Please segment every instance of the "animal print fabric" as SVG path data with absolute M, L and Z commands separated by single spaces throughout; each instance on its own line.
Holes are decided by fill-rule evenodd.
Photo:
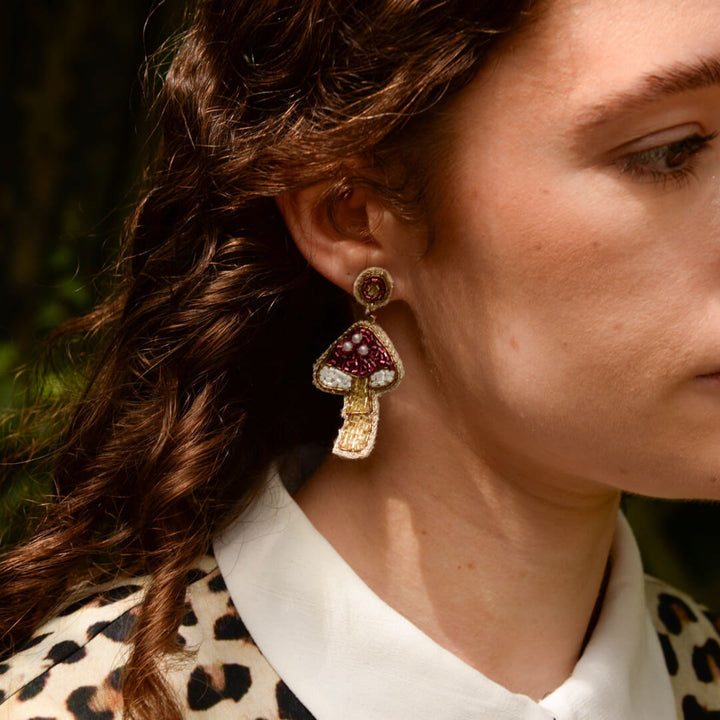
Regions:
M 11 657 L 0 659 L 0 720 L 119 720 L 122 716 L 121 681 L 135 619 L 145 591 L 146 579 L 118 581 L 64 608 Z M 213 557 L 203 557 L 188 574 L 185 613 L 178 630 L 178 642 L 188 651 L 165 661 L 165 672 L 187 719 L 228 720 L 314 720 L 313 716 L 298 700 L 258 650 L 236 610 Z M 662 646 L 677 702 L 678 717 L 684 720 L 720 720 L 720 636 L 717 622 L 703 609 L 686 596 L 651 578 L 646 583 L 648 606 Z
M 686 595 L 669 587 L 655 578 L 646 577 L 646 596 L 648 609 L 659 638 L 675 695 L 678 717 L 683 720 L 720 720 L 720 623 L 717 618 Z

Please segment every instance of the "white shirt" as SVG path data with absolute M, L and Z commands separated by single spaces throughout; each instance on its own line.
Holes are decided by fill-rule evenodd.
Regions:
M 505 689 L 436 643 L 377 596 L 312 525 L 285 488 L 275 472 L 266 487 L 248 511 L 214 541 L 215 556 L 236 607 L 258 647 L 283 680 L 317 720 L 677 720 L 674 696 L 659 642 L 645 604 L 644 579 L 638 548 L 627 522 L 620 514 L 611 552 L 611 574 L 599 619 L 588 645 L 569 678 L 540 702 Z

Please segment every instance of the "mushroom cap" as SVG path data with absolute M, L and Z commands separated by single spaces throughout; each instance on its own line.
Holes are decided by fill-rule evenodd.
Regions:
M 328 348 L 315 364 L 314 373 L 314 382 L 316 386 L 325 391 L 342 394 L 349 390 L 354 378 L 369 378 L 372 390 L 385 392 L 396 386 L 402 378 L 403 371 L 402 364 L 391 342 L 383 330 L 372 322 L 360 321 L 353 325 Z
M 333 350 L 326 359 L 325 363 L 355 377 L 364 377 L 369 376 L 381 369 L 394 369 L 394 363 L 388 351 L 370 327 L 354 325 L 342 336 L 336 342 Z

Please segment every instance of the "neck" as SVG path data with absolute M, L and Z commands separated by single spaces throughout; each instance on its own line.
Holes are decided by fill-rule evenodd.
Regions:
M 578 491 L 579 483 L 543 476 L 542 468 L 498 468 L 429 420 L 411 427 L 402 418 L 431 417 L 426 413 L 383 401 L 383 423 L 387 431 L 369 459 L 355 462 L 331 458 L 315 473 L 296 496 L 299 504 L 311 521 L 375 593 L 441 645 L 506 688 L 539 699 L 560 685 L 570 674 L 579 656 L 599 597 L 615 525 L 619 493 L 599 490 Z

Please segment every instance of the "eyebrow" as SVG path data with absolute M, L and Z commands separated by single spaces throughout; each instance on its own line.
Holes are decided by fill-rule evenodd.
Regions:
M 680 63 L 645 75 L 631 88 L 611 95 L 579 112 L 578 117 L 578 130 L 580 134 L 591 132 L 625 114 L 643 109 L 665 98 L 695 90 L 720 85 L 720 56 L 700 59 L 692 63 Z

